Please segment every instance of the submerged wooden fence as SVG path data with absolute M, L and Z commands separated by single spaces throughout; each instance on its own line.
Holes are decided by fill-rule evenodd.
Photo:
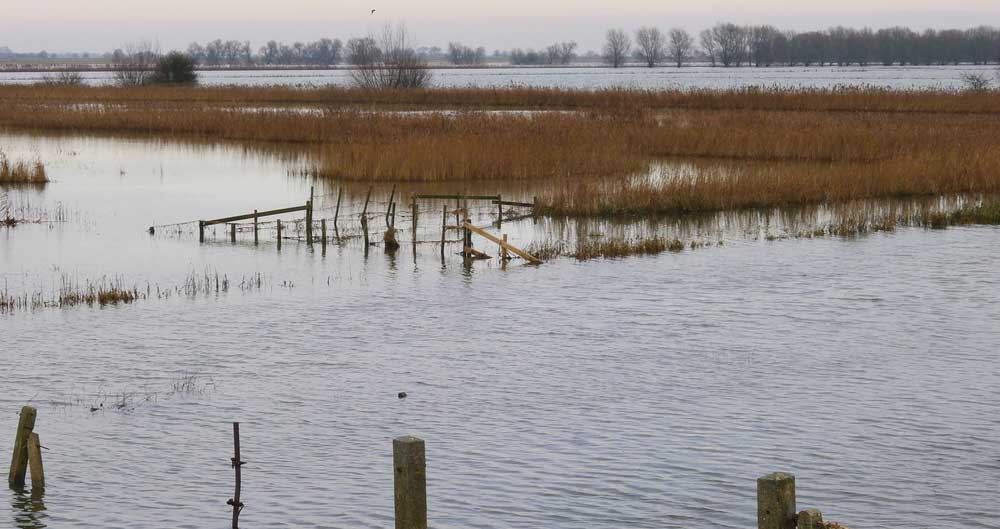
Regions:
M 499 195 L 433 194 L 412 194 L 411 198 L 412 220 L 412 242 L 415 252 L 418 239 L 419 207 L 418 200 L 456 200 L 456 209 L 449 212 L 447 205 L 443 205 L 441 238 L 440 242 L 442 259 L 445 254 L 445 246 L 448 242 L 447 231 L 452 230 L 462 231 L 462 256 L 468 259 L 489 258 L 486 254 L 473 246 L 472 233 L 481 236 L 500 246 L 500 256 L 505 261 L 510 259 L 510 254 L 517 255 L 532 264 L 542 264 L 541 260 L 508 242 L 507 234 L 494 235 L 472 224 L 469 217 L 468 201 L 488 201 L 497 207 L 497 219 L 493 226 L 502 228 L 504 220 L 504 206 L 531 208 L 531 213 L 514 217 L 507 220 L 517 220 L 536 217 L 537 197 L 531 203 L 505 200 Z M 314 242 L 314 194 L 311 188 L 309 198 L 304 205 L 267 210 L 197 221 L 199 242 L 205 243 L 205 227 L 228 223 L 230 238 L 234 244 L 237 239 L 237 221 L 253 220 L 253 240 L 256 245 L 259 241 L 259 221 L 263 218 L 301 211 L 305 212 L 305 241 L 311 246 Z M 396 215 L 396 189 L 393 185 L 385 215 L 386 231 L 381 241 L 387 250 L 392 251 L 400 247 L 396 237 L 395 221 Z M 368 207 L 371 201 L 372 190 L 370 186 L 360 216 L 360 222 L 366 253 L 369 246 L 379 244 L 370 240 Z M 332 224 L 335 237 L 340 240 L 338 224 L 344 189 L 340 188 L 337 194 L 337 200 Z M 328 240 L 327 218 L 319 220 L 320 240 L 325 247 Z M 277 243 L 281 249 L 284 226 L 281 219 L 276 219 Z M 455 216 L 455 224 L 449 225 L 448 219 L 451 213 Z M 150 226 L 149 234 L 156 234 L 156 226 Z
M 428 529 L 428 507 L 425 441 L 412 435 L 393 439 L 393 488 L 395 523 L 395 529 Z M 797 511 L 795 477 L 789 473 L 777 472 L 757 478 L 757 529 L 824 529 L 828 527 L 823 521 L 822 513 L 815 509 Z M 44 478 L 38 437 L 34 430 L 37 414 L 36 408 L 24 406 L 21 411 L 16 432 L 8 482 L 12 489 L 24 488 L 26 476 L 30 465 L 32 489 L 44 489 Z M 227 504 L 232 506 L 232 529 L 238 529 L 239 517 L 245 506 L 241 500 L 242 468 L 247 462 L 241 459 L 240 438 L 240 423 L 233 422 L 234 453 L 230 460 L 235 473 L 235 491 Z

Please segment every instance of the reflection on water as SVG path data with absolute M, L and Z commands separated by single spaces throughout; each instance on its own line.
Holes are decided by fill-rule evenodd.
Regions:
M 21 487 L 11 489 L 11 507 L 13 519 L 13 527 L 20 529 L 39 529 L 48 527 L 46 522 L 48 517 L 44 500 L 44 489 L 34 488 L 26 489 Z

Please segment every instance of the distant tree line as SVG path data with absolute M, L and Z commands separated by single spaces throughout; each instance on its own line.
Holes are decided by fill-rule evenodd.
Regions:
M 510 63 L 514 65 L 564 65 L 569 64 L 577 57 L 576 53 L 577 43 L 572 41 L 554 43 L 541 50 L 515 48 L 509 51 L 506 56 Z
M 310 43 L 295 42 L 292 45 L 271 40 L 254 52 L 249 42 L 232 40 L 226 41 L 219 39 L 203 44 L 193 43 L 189 45 L 187 53 L 197 64 L 212 66 L 289 65 L 331 66 L 342 63 L 343 43 L 339 39 L 324 38 Z
M 943 65 L 968 63 L 980 65 L 1000 62 L 1000 29 L 988 25 L 967 29 L 925 30 L 919 33 L 903 26 L 879 29 L 835 27 L 824 31 L 801 32 L 783 31 L 771 25 L 748 26 L 731 23 L 720 23 L 699 33 L 700 48 L 695 49 L 694 38 L 684 29 L 672 29 L 666 34 L 653 27 L 643 27 L 634 32 L 634 41 L 622 28 L 607 31 L 602 55 L 605 62 L 614 67 L 624 66 L 630 58 L 650 67 L 669 61 L 677 66 L 699 58 L 715 66 L 734 67 L 747 66 L 764 67 L 774 65 L 840 65 Z

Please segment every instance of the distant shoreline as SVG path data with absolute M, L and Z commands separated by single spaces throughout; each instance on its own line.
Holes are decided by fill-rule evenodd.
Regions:
M 75 63 L 71 60 L 47 63 L 0 60 L 0 73 L 50 73 L 73 72 L 112 72 L 113 68 L 110 62 L 101 62 Z M 786 68 L 854 68 L 931 69 L 965 67 L 989 69 L 1000 69 L 1000 65 L 967 63 L 938 65 L 895 65 L 869 64 L 864 66 L 828 64 L 822 65 L 775 65 L 760 67 L 749 65 L 724 67 L 720 65 L 713 67 L 710 63 L 699 62 L 686 64 L 680 68 L 715 68 L 721 70 L 764 70 Z M 517 65 L 496 63 L 490 64 L 472 65 L 432 64 L 427 67 L 433 70 L 504 70 L 521 69 L 526 70 L 549 69 L 607 69 L 612 67 L 602 63 L 581 63 L 565 65 Z M 211 66 L 202 65 L 195 68 L 201 72 L 283 71 L 353 71 L 355 67 L 348 65 L 323 66 L 309 65 L 260 65 L 238 66 Z M 650 69 L 643 64 L 631 62 L 618 69 Z M 678 68 L 673 64 L 662 64 L 651 69 L 657 70 Z

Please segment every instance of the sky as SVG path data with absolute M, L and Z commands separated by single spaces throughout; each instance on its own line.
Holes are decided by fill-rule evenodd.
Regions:
M 682 27 L 694 32 L 724 20 L 749 25 L 768 23 L 784 29 L 809 30 L 841 25 L 856 27 L 902 25 L 918 28 L 969 27 L 982 24 L 1000 25 L 1000 0 L 797 0 L 613 0 L 268 0 L 37 0 L 4 0 L 0 15 L 0 44 L 16 51 L 79 51 L 104 52 L 137 40 L 157 41 L 162 49 L 185 49 L 190 41 L 227 40 L 250 40 L 255 48 L 272 39 L 282 41 L 307 41 L 325 37 L 345 39 L 370 33 L 388 23 L 405 23 L 417 46 L 445 46 L 450 40 L 490 50 L 517 47 L 542 47 L 557 41 L 577 41 L 582 50 L 599 49 L 606 29 L 617 26 L 630 30 L 647 24 L 663 28 Z

